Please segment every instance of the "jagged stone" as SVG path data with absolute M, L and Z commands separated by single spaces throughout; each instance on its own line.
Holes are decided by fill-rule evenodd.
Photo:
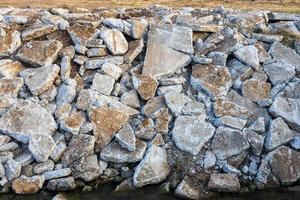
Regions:
M 257 102 L 260 100 L 265 99 L 270 97 L 271 87 L 272 86 L 268 83 L 263 82 L 258 80 L 250 79 L 246 81 L 245 81 L 242 86 L 242 92 L 245 97 L 253 101 L 253 102 Z
M 140 108 L 140 104 L 137 92 L 135 90 L 131 90 L 131 91 L 123 93 L 120 99 L 121 103 L 122 103 L 128 106 L 135 108 Z
M 288 143 L 289 141 L 293 139 L 294 135 L 282 118 L 279 117 L 271 121 L 269 130 L 268 131 L 266 135 L 265 144 L 265 148 L 269 151 L 270 151 L 276 148 L 281 145 Z
M 71 140 L 65 151 L 62 155 L 61 160 L 64 165 L 68 166 L 77 160 L 78 160 L 81 158 L 92 154 L 94 149 L 95 140 L 96 140 L 94 136 L 83 134 L 77 134 L 79 135 L 74 135 Z
M 64 130 L 65 131 L 69 132 L 73 134 L 77 134 L 79 132 L 80 128 L 83 124 L 85 120 L 85 117 L 83 112 L 75 112 L 77 113 L 72 113 L 70 116 L 66 117 L 61 121 L 60 122 L 60 129 Z
M 211 146 L 212 151 L 215 153 L 218 159 L 226 159 L 232 156 L 237 155 L 249 148 L 250 146 L 247 140 L 243 134 L 238 130 L 220 126 L 221 127 L 218 127 L 212 141 Z
M 75 23 L 75 24 L 71 26 L 68 28 L 68 32 L 74 44 L 79 44 L 83 46 L 86 46 L 89 40 L 91 40 L 96 39 L 99 34 L 99 30 L 91 26 L 84 25 L 78 24 L 80 23 Z
M 147 100 L 151 98 L 155 95 L 158 84 L 158 82 L 155 78 L 150 75 L 135 75 L 134 77 L 133 75 L 132 81 L 135 89 L 144 100 Z
M 45 162 L 49 157 L 51 153 L 54 149 L 56 145 L 55 144 L 51 136 L 49 135 L 39 135 L 35 134 L 30 136 L 28 148 L 37 162 Z
M 52 171 L 54 168 L 54 162 L 50 160 L 48 160 L 42 163 L 38 163 L 38 164 L 34 166 L 33 171 L 34 174 L 40 175 L 48 171 Z
M 24 78 L 24 81 L 30 90 L 32 94 L 36 95 L 40 95 L 47 91 L 48 90 L 53 86 L 53 83 L 58 76 L 60 69 L 56 64 L 52 65 L 46 65 L 38 68 L 34 68 L 23 70 L 20 74 L 20 76 Z
M 13 78 L 18 76 L 20 72 L 24 70 L 24 66 L 18 61 L 14 61 L 9 59 L 3 59 L 1 60 L 0 61 L 0 78 Z
M 136 142 L 136 146 L 135 151 L 130 151 L 122 147 L 115 141 L 113 141 L 110 143 L 103 149 L 102 150 L 100 154 L 101 159 L 108 162 L 123 163 L 132 163 L 137 162 L 143 159 L 143 157 L 146 151 L 146 143 L 141 140 L 137 139 Z
M 38 67 L 51 64 L 57 59 L 59 51 L 62 49 L 63 45 L 60 41 L 55 40 L 51 40 L 37 41 L 32 40 L 26 44 L 20 49 L 16 55 L 16 58 L 22 62 L 27 64 L 31 66 L 32 67 Z
M 66 149 L 67 147 L 65 143 L 64 142 L 60 142 L 58 143 L 57 143 L 55 148 L 50 155 L 50 158 L 54 161 L 56 162 L 59 161 L 62 155 Z
M 251 126 L 249 126 L 249 129 L 256 132 L 261 134 L 265 132 L 265 121 L 263 117 L 259 117 L 256 121 L 251 124 Z
M 49 34 L 55 31 L 56 31 L 56 27 L 52 25 L 39 24 L 35 24 L 31 26 L 22 31 L 21 36 L 23 41 L 26 41 L 41 37 Z
M 72 103 L 75 98 L 76 94 L 76 91 L 77 83 L 75 79 L 68 79 L 59 86 L 56 98 L 56 103 L 58 107 L 65 103 L 67 104 Z
M 107 47 L 113 55 L 122 55 L 126 53 L 128 49 L 128 43 L 126 39 L 123 34 L 119 30 L 115 29 L 108 29 L 101 31 L 101 37 L 104 41 Z
M 273 103 L 269 109 L 269 111 L 272 115 L 276 117 L 280 117 L 284 119 L 289 125 L 292 128 L 299 131 L 300 129 L 300 109 L 299 111 L 300 105 L 300 100 L 298 99 L 294 99 L 278 97 L 273 101 Z
M 153 120 L 151 118 L 147 118 L 142 121 L 141 122 L 137 128 L 135 132 L 135 135 L 139 138 L 147 141 L 153 139 L 154 137 L 157 133 L 155 129 L 155 125 Z
M 30 137 L 34 135 L 47 135 L 51 136 L 57 128 L 57 125 L 52 115 L 45 110 L 44 108 L 37 104 L 29 101 L 22 101 L 17 103 L 6 112 L 0 119 L 0 130 L 4 133 L 14 138 L 19 141 L 24 143 L 28 143 Z
M 264 70 L 268 76 L 272 84 L 275 85 L 289 82 L 295 75 L 295 67 L 281 60 L 274 60 L 274 62 L 269 63 L 265 63 L 263 66 Z
M 211 173 L 210 179 L 208 184 L 208 188 L 215 191 L 222 192 L 238 192 L 241 188 L 238 177 L 236 174 L 223 174 L 213 173 L 212 175 Z
M 89 113 L 89 117 L 94 127 L 93 133 L 96 139 L 96 149 L 100 150 L 101 149 L 105 147 L 112 139 L 114 135 L 127 121 L 129 116 L 124 112 L 121 110 L 109 108 L 103 108 L 99 107 L 101 108 L 96 108 L 91 110 Z
M 258 156 L 260 155 L 263 149 L 265 137 L 261 135 L 258 134 L 250 129 L 246 128 L 244 130 L 243 128 L 243 133 L 247 139 L 250 145 L 250 149 L 252 153 Z
M 76 188 L 75 180 L 74 177 L 69 177 L 65 178 L 61 178 L 59 179 L 50 180 L 47 185 L 47 189 L 51 191 L 67 191 L 72 190 Z
M 108 75 L 112 77 L 116 80 L 118 80 L 121 75 L 122 75 L 123 71 L 120 67 L 112 63 L 107 62 L 102 65 L 101 70 Z
M 173 130 L 172 131 L 172 137 L 177 147 L 182 150 L 190 153 L 194 155 L 198 154 L 201 150 L 205 143 L 209 141 L 213 136 L 215 131 L 215 128 L 210 124 L 206 122 L 203 122 L 199 121 L 197 117 L 183 116 L 181 116 L 176 118 Z
M 0 51 L 0 57 L 7 57 L 14 53 L 18 48 L 21 44 L 21 39 L 20 34 L 19 32 L 15 30 L 10 30 L 12 31 L 8 31 L 4 37 L 0 37 L 0 44 L 1 42 Z
M 228 116 L 235 117 L 246 118 L 247 119 L 250 115 L 250 114 L 249 110 L 233 102 L 226 100 L 217 99 L 214 103 L 213 106 L 214 113 L 216 117 L 221 117 Z
M 28 177 L 23 175 L 19 178 L 14 180 L 12 184 L 12 188 L 15 193 L 18 194 L 33 194 L 38 192 L 42 187 L 45 181 L 44 176 L 36 176 Z
M 235 57 L 237 58 L 244 63 L 249 66 L 253 67 L 254 69 L 258 69 L 259 65 L 259 62 L 258 51 L 256 47 L 252 45 L 248 46 L 245 46 L 241 48 L 234 52 Z
M 193 186 L 188 180 L 189 179 L 185 178 L 179 183 L 180 184 L 176 187 L 175 194 L 176 195 L 182 198 L 191 199 L 195 199 L 195 200 L 200 198 L 200 195 L 198 189 L 194 187 Z
M 247 120 L 235 117 L 229 116 L 224 116 L 220 118 L 219 117 L 220 122 L 223 126 L 227 126 L 233 128 L 241 130 L 243 129 L 247 122 Z
M 63 18 L 63 17 L 55 15 L 46 15 L 48 16 L 43 16 L 41 19 L 43 23 L 55 26 L 57 28 L 60 30 L 64 30 L 63 31 L 68 29 L 69 25 L 68 21 Z
M 5 166 L 5 170 L 6 176 L 9 181 L 11 181 L 19 177 L 21 173 L 21 163 L 16 161 L 12 159 L 10 160 L 8 160 Z
M 124 60 L 122 56 L 105 56 L 107 57 L 100 58 L 96 58 L 90 59 L 85 62 L 84 63 L 84 67 L 85 65 L 86 69 L 94 69 L 101 68 L 103 64 L 108 62 L 111 63 L 116 64 L 114 65 L 119 65 L 123 64 Z
M 103 171 L 98 164 L 98 162 L 97 155 L 91 155 L 87 157 L 84 157 L 74 162 L 70 167 L 72 171 L 72 176 L 73 174 L 74 178 L 80 178 L 87 182 L 91 181 L 95 179 L 100 176 L 103 172 Z
M 52 171 L 45 172 L 43 175 L 45 178 L 45 180 L 49 180 L 65 177 L 71 175 L 72 172 L 70 168 L 64 168 L 60 169 L 56 169 Z
M 194 65 L 192 68 L 192 73 L 190 81 L 190 84 L 196 89 L 200 91 L 203 90 L 208 93 L 211 97 L 216 98 L 226 95 L 228 91 L 232 85 L 232 80 L 229 72 L 227 68 L 226 67 L 222 67 L 210 65 Z
M 16 77 L 14 78 L 9 79 L 7 78 L 1 78 L 0 81 L 0 96 L 9 96 L 13 98 L 15 98 L 17 97 L 20 90 L 24 83 L 22 78 Z
M 95 90 L 96 91 L 109 96 L 111 93 L 113 89 L 115 81 L 114 78 L 108 75 L 104 75 L 99 73 L 96 73 L 93 80 L 93 85 L 92 83 L 91 89 Z
M 142 39 L 138 39 L 140 40 L 135 40 L 131 42 L 129 42 L 129 45 L 128 50 L 124 56 L 124 61 L 125 63 L 129 63 L 133 62 L 136 57 L 142 52 L 144 45 L 144 40 Z
M 164 180 L 169 174 L 171 170 L 167 160 L 167 155 L 166 150 L 160 147 L 153 145 L 148 149 L 144 158 L 136 168 L 133 177 L 133 182 L 135 187 L 140 187 L 151 184 L 155 184 L 160 182 Z
M 121 128 L 115 136 L 115 138 L 122 147 L 125 148 L 130 151 L 135 151 L 136 145 L 136 140 L 134 132 L 130 124 L 128 123 Z

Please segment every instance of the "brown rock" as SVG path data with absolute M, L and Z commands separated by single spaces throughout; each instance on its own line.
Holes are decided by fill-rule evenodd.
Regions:
M 144 46 L 144 42 L 143 39 L 139 39 L 141 40 L 135 40 L 131 42 L 129 42 L 129 45 L 128 50 L 124 56 L 124 59 L 125 63 L 131 63 L 142 51 Z
M 5 79 L 7 78 L 0 79 L 0 96 L 9 95 L 7 96 L 17 97 L 19 92 L 24 83 L 22 78 L 18 77 L 11 79 Z
M 21 41 L 20 34 L 18 31 L 8 31 L 4 37 L 0 37 L 0 57 L 7 57 L 9 56 L 16 51 L 19 46 L 21 45 Z
M 57 30 L 55 26 L 51 25 L 40 24 L 36 24 L 32 26 L 27 28 L 24 30 L 23 31 L 21 36 L 22 36 L 23 41 L 31 40 L 37 38 L 47 35 Z
M 26 44 L 20 49 L 16 55 L 16 58 L 20 60 L 20 61 L 30 65 L 32 67 L 39 67 L 47 64 L 51 64 L 57 59 L 59 51 L 62 49 L 63 45 L 62 43 L 56 40 L 46 40 L 44 41 L 31 41 Z
M 257 80 L 252 79 L 248 79 L 250 80 L 245 81 L 242 86 L 242 92 L 245 97 L 253 101 L 253 102 L 257 102 L 260 100 L 265 99 L 270 97 L 271 88 L 271 84 Z
M 135 75 L 137 76 L 133 76 L 133 83 L 134 87 L 142 98 L 145 100 L 147 100 L 153 97 L 154 97 L 158 85 L 158 81 L 155 78 L 150 75 Z
M 204 65 L 198 64 L 200 65 L 194 65 L 192 69 L 191 81 L 191 85 L 196 89 L 199 90 L 203 90 L 209 93 L 213 98 L 220 97 L 226 95 L 228 91 L 232 85 L 232 80 L 228 69 L 229 68 L 210 65 Z
M 250 115 L 249 110 L 233 102 L 225 100 L 219 99 L 218 99 L 214 102 L 213 106 L 214 112 L 216 116 L 217 117 L 230 116 L 235 117 L 239 117 L 246 118 Z
M 79 132 L 80 128 L 84 122 L 85 121 L 85 117 L 83 112 L 75 112 L 77 113 L 73 113 L 69 116 L 63 119 L 60 124 L 60 128 L 65 131 L 69 132 L 73 134 L 77 134 Z
M 163 96 L 159 96 L 149 99 L 142 109 L 142 113 L 148 117 L 150 117 L 152 115 L 161 108 L 166 108 L 166 106 L 165 101 Z
M 5 78 L 13 78 L 18 76 L 20 72 L 24 69 L 24 67 L 19 61 L 15 61 L 8 59 L 3 59 L 5 60 L 0 60 L 0 78 L 4 77 Z
M 100 108 L 91 109 L 89 113 L 89 117 L 94 127 L 93 133 L 96 138 L 96 150 L 98 151 L 102 149 L 110 142 L 114 135 L 127 121 L 129 117 L 127 114 L 120 110 L 116 109 L 100 107 Z
M 94 39 L 98 36 L 99 32 L 99 30 L 93 27 L 85 25 L 83 25 L 76 23 L 68 28 L 68 32 L 74 44 L 79 44 L 83 46 L 86 46 L 88 41 Z
M 19 178 L 14 180 L 12 184 L 12 188 L 15 193 L 18 194 L 33 194 L 39 191 L 42 187 L 45 180 L 44 176 L 39 176 L 27 177 L 23 175 Z

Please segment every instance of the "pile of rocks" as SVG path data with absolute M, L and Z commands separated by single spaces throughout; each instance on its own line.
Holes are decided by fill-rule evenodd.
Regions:
M 180 197 L 195 199 L 207 197 L 216 192 L 238 192 L 242 190 L 270 188 L 295 184 L 300 180 L 300 41 L 295 39 L 300 36 L 300 15 L 293 14 L 273 13 L 268 11 L 246 12 L 221 8 L 211 9 L 182 8 L 177 10 L 159 6 L 149 8 L 112 10 L 99 8 L 92 11 L 79 8 L 28 9 L 0 8 L 0 192 L 14 191 L 19 194 L 31 194 L 43 189 L 54 191 L 65 191 L 80 188 L 88 190 L 97 185 L 110 181 L 120 182 L 115 191 L 132 190 L 146 185 L 160 183 L 162 191 L 173 191 Z

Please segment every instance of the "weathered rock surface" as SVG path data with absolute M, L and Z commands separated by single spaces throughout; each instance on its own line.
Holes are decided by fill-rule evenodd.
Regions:
M 41 135 L 35 134 L 30 136 L 28 148 L 37 162 L 45 162 L 49 157 L 52 152 L 55 148 L 55 144 L 51 136 L 52 135 Z
M 0 37 L 0 43 L 2 44 L 0 48 L 0 57 L 8 57 L 17 50 L 20 45 L 21 45 L 21 41 L 20 34 L 18 31 L 8 31 L 4 37 Z
M 177 147 L 182 150 L 190 153 L 194 155 L 198 154 L 201 150 L 205 143 L 209 141 L 213 136 L 215 131 L 215 128 L 210 124 L 206 122 L 202 122 L 196 117 L 185 116 L 181 116 L 181 117 L 176 118 L 173 130 L 172 131 L 172 137 Z
M 44 176 L 37 176 L 27 177 L 23 175 L 21 177 L 13 181 L 12 187 L 13 191 L 17 194 L 32 194 L 36 193 L 41 189 L 43 185 L 45 180 Z
M 272 86 L 268 83 L 263 82 L 258 80 L 249 79 L 243 83 L 242 88 L 243 95 L 254 102 L 265 99 L 270 97 L 271 87 Z
M 240 185 L 237 175 L 233 174 L 221 174 L 213 173 L 212 175 L 211 173 L 210 179 L 208 185 L 209 189 L 216 191 L 223 192 L 237 192 L 239 191 L 241 186 Z
M 58 179 L 50 180 L 47 185 L 47 189 L 51 191 L 67 191 L 72 190 L 76 188 L 75 179 L 72 177 L 68 177 L 66 178 L 62 178 Z
M 258 69 L 259 65 L 259 62 L 258 51 L 256 47 L 252 45 L 248 46 L 246 46 L 241 48 L 234 52 L 235 57 L 236 57 L 242 62 L 249 66 L 253 67 L 254 69 Z
M 85 46 L 87 45 L 88 41 L 89 41 L 96 38 L 99 34 L 99 30 L 91 26 L 84 25 L 78 24 L 80 23 L 75 23 L 75 24 L 71 26 L 68 28 L 68 32 L 74 44 L 79 44 Z
M 121 128 L 115 136 L 115 138 L 122 147 L 125 148 L 130 151 L 135 151 L 136 147 L 136 138 L 133 130 L 130 124 L 128 123 Z
M 115 29 L 109 29 L 101 32 L 101 37 L 104 41 L 107 47 L 113 55 L 122 55 L 126 53 L 128 49 L 128 43 L 126 39 L 122 33 L 119 30 Z
M 133 77 L 133 84 L 135 89 L 144 100 L 148 100 L 153 97 L 154 97 L 158 85 L 158 81 L 150 75 L 138 75 Z
M 9 109 L 0 119 L 0 130 L 4 133 L 12 137 L 21 142 L 26 143 L 28 142 L 31 136 L 36 135 L 40 135 L 51 136 L 57 128 L 57 125 L 52 115 L 45 110 L 44 108 L 37 104 L 29 101 L 21 101 Z
M 24 70 L 24 66 L 18 61 L 14 61 L 9 59 L 1 59 L 0 62 L 0 77 L 3 78 L 12 78 L 17 77 L 22 70 Z
M 51 64 L 57 59 L 59 51 L 62 49 L 63 45 L 60 41 L 54 40 L 50 41 L 44 40 L 46 41 L 31 41 L 26 44 L 20 49 L 16 55 L 16 58 L 22 62 L 32 67 L 39 67 L 44 65 Z
M 10 97 L 16 98 L 17 97 L 20 90 L 24 83 L 22 78 L 17 77 L 12 79 L 4 78 L 0 79 L 0 96 L 12 96 Z
M 166 150 L 160 147 L 153 145 L 148 149 L 144 158 L 140 163 L 135 170 L 133 177 L 133 182 L 135 186 L 136 187 L 140 187 L 151 184 L 155 184 L 160 182 L 164 180 L 169 174 L 171 170 L 167 160 L 167 155 Z

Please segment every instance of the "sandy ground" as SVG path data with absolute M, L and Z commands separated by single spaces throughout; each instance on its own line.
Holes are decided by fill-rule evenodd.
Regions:
M 174 7 L 183 7 L 187 6 L 198 7 L 214 7 L 222 5 L 229 8 L 238 8 L 246 10 L 264 9 L 283 12 L 287 12 L 300 13 L 300 0 L 155 0 L 157 1 L 151 0 L 0 0 L 0 6 L 30 7 L 60 7 L 64 6 L 73 7 L 83 7 L 92 9 L 98 7 L 142 7 L 151 5 L 155 4 L 159 4 Z

